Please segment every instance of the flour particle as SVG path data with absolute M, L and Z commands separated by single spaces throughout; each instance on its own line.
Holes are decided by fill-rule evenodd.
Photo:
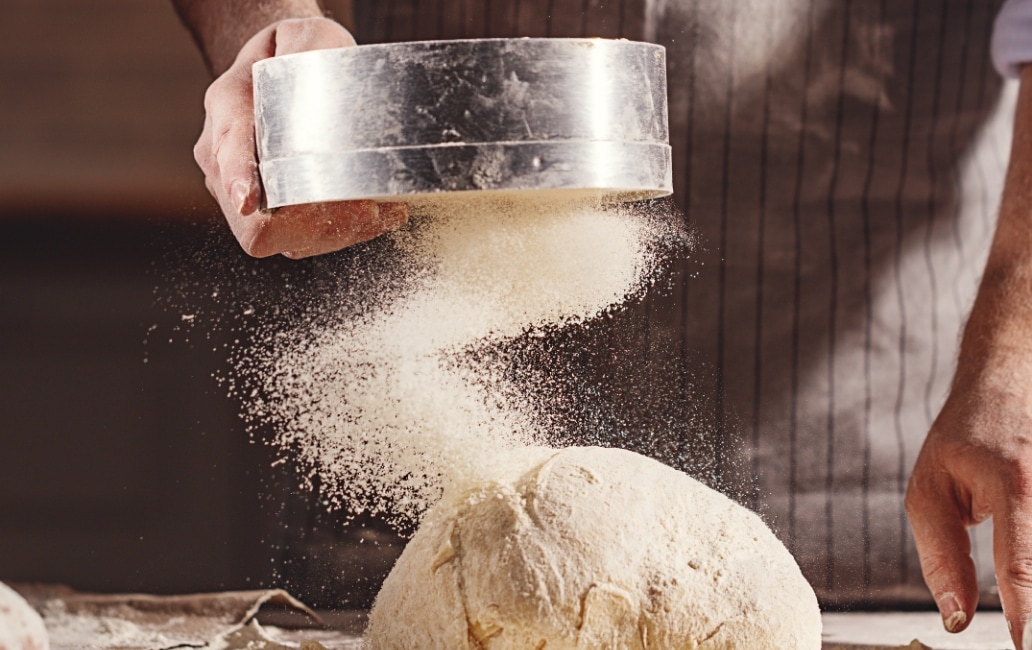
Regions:
M 404 229 L 390 234 L 390 249 L 365 271 L 372 277 L 390 270 L 396 281 L 378 284 L 375 291 L 346 290 L 338 304 L 322 304 L 326 313 L 271 336 L 265 349 L 237 364 L 257 387 L 245 398 L 248 420 L 273 427 L 277 443 L 314 477 L 327 500 L 353 514 L 369 512 L 400 524 L 413 524 L 448 491 L 460 491 L 500 476 L 556 441 L 540 408 L 497 364 L 479 364 L 476 353 L 525 336 L 585 323 L 642 292 L 653 281 L 672 242 L 686 243 L 683 228 L 639 205 L 605 206 L 590 198 L 566 199 L 549 196 L 525 199 L 516 194 L 500 198 L 457 201 L 422 208 Z

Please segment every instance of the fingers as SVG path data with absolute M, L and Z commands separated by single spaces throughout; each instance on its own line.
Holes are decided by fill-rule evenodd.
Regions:
M 268 212 L 257 212 L 229 222 L 241 245 L 248 254 L 259 258 L 281 253 L 295 259 L 332 252 L 372 238 L 403 225 L 409 216 L 406 204 L 390 203 L 379 204 L 373 201 L 362 200 L 286 207 Z
M 203 131 L 194 150 L 195 158 L 205 175 L 207 186 L 232 226 L 244 216 L 256 212 L 260 202 L 260 185 L 258 180 L 254 130 L 253 101 L 249 69 L 245 72 L 235 66 L 210 86 L 205 97 L 206 118 Z M 233 233 L 237 233 L 241 224 L 237 223 Z
M 999 590 L 1004 611 L 1015 646 L 1021 648 L 1022 636 L 1026 621 L 1032 613 L 1032 495 L 1026 494 L 1027 490 L 1012 489 L 994 515 L 994 553 Z
M 254 62 L 273 56 L 319 49 L 351 46 L 356 42 L 340 24 L 322 18 L 282 20 L 259 32 L 244 45 L 230 69 L 211 84 L 205 97 L 205 125 L 194 151 L 195 157 L 205 176 L 206 185 L 219 204 L 235 236 L 247 253 L 259 257 L 282 253 L 292 257 L 302 257 L 330 252 L 371 238 L 400 226 L 408 219 L 407 207 L 402 204 L 377 204 L 371 201 L 342 202 L 317 205 L 292 206 L 271 212 L 260 212 L 261 187 L 256 156 L 252 68 Z
M 369 240 L 400 227 L 408 220 L 408 205 L 401 203 L 377 203 L 369 201 L 357 201 L 324 204 L 317 206 L 294 206 L 283 209 L 287 211 L 284 221 L 292 229 L 300 229 L 293 237 L 304 245 L 292 248 L 284 247 L 283 253 L 287 258 L 298 259 L 333 252 L 354 244 Z M 364 204 L 370 204 L 375 208 L 369 211 Z M 315 215 L 321 213 L 323 221 Z
M 253 120 L 220 121 L 216 128 L 215 145 L 215 156 L 220 182 L 217 188 L 217 199 L 226 215 L 236 217 L 250 214 L 258 210 L 260 203 L 260 185 L 255 150 Z
M 975 566 L 970 555 L 971 547 L 966 524 L 969 519 L 955 497 L 945 473 L 935 470 L 926 453 L 922 452 L 911 478 L 906 497 L 906 508 L 914 535 L 924 577 L 940 612 L 945 628 L 950 632 L 960 632 L 966 628 L 974 614 L 979 599 Z

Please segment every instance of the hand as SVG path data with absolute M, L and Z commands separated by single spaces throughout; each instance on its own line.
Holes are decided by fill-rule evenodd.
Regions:
M 978 590 L 967 527 L 994 518 L 994 551 L 1000 595 L 1016 646 L 1021 649 L 1020 640 L 1024 621 L 1032 610 L 1032 364 L 1018 359 L 1019 351 L 1003 349 L 990 354 L 983 366 L 971 374 L 959 373 L 953 390 L 926 439 L 910 479 L 906 503 L 926 582 L 939 608 L 947 631 L 958 632 L 966 628 L 978 604 Z
M 952 389 L 920 452 L 909 483 L 906 505 L 926 581 L 949 631 L 962 631 L 974 615 L 978 593 L 967 528 L 992 517 L 994 522 L 994 559 L 1001 600 L 1015 648 L 1021 648 L 1022 633 L 1032 608 L 1032 254 L 1032 84 L 1032 64 L 1022 67 L 1011 153 L 997 227 L 978 294 L 964 333 Z
M 261 30 L 245 43 L 231 67 L 211 84 L 205 96 L 206 119 L 202 133 L 194 149 L 195 158 L 205 175 L 206 186 L 218 202 L 234 235 L 248 254 L 258 258 L 281 253 L 293 259 L 335 251 L 400 227 L 408 219 L 407 205 L 400 203 L 377 203 L 373 201 L 353 201 L 283 207 L 272 211 L 260 211 L 260 187 L 255 149 L 255 131 L 251 67 L 254 62 L 270 57 L 311 50 L 355 46 L 355 41 L 341 25 L 324 17 L 283 19 Z

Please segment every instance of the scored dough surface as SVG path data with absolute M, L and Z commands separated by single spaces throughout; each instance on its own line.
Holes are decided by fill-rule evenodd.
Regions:
M 640 650 L 674 648 L 776 650 L 820 650 L 821 626 L 818 602 L 790 554 L 757 515 L 682 473 L 638 454 L 617 449 L 575 447 L 557 451 L 542 463 L 530 466 L 517 481 L 486 484 L 458 498 L 446 499 L 429 514 L 387 578 L 370 615 L 368 637 L 374 649 L 419 648 L 509 650 L 521 649 L 578 650 L 617 648 Z

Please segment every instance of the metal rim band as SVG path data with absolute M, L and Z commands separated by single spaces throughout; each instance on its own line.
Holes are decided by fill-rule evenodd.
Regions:
M 386 44 L 308 52 L 263 60 L 254 65 L 257 148 L 268 207 L 348 199 L 418 200 L 420 196 L 476 191 L 587 190 L 627 197 L 668 195 L 672 189 L 667 127 L 665 60 L 664 48 L 650 44 L 598 39 L 487 39 Z

